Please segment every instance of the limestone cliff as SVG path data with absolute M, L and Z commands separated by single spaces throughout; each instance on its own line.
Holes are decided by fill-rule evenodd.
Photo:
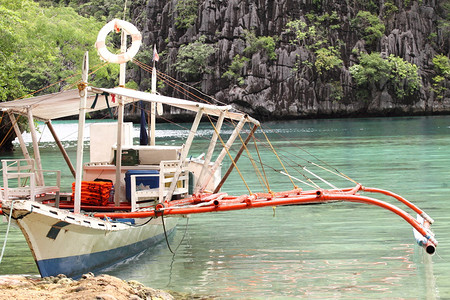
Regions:
M 155 43 L 162 59 L 158 65 L 159 69 L 177 79 L 197 85 L 202 91 L 253 115 L 265 118 L 365 115 L 416 114 L 449 113 L 450 109 L 449 74 L 437 74 L 441 71 L 433 63 L 433 58 L 440 56 L 449 59 L 449 0 L 442 0 L 283 0 L 139 0 L 132 2 L 130 9 L 131 21 L 137 25 L 143 33 L 147 59 L 151 60 L 151 50 Z M 367 83 L 358 85 L 350 71 L 352 66 L 361 62 L 361 53 L 375 53 L 385 59 L 392 55 L 418 67 L 419 85 L 406 95 L 399 95 L 398 89 L 406 88 L 408 79 L 394 77 L 367 79 Z M 177 66 L 181 47 L 199 40 L 202 35 L 204 44 L 212 46 L 215 51 L 205 61 L 209 71 L 185 75 Z M 144 89 L 149 88 L 149 73 L 135 71 L 131 77 Z M 275 42 L 273 51 L 260 37 L 269 38 Z M 177 95 L 170 87 L 165 87 L 162 92 Z M 294 29 L 293 22 L 297 22 L 298 33 Z

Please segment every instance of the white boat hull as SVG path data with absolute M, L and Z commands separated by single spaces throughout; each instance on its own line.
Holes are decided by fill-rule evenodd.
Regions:
M 164 218 L 164 227 L 162 218 L 152 219 L 128 219 L 121 222 L 113 222 L 72 213 L 30 201 L 24 200 L 13 202 L 13 217 L 22 231 L 28 243 L 37 264 L 41 276 L 54 276 L 60 274 L 64 274 L 70 277 L 79 277 L 84 273 L 101 269 L 140 252 L 164 240 L 166 234 L 169 235 L 175 228 L 178 219 L 173 217 Z M 10 205 L 4 203 L 3 210 L 9 215 Z

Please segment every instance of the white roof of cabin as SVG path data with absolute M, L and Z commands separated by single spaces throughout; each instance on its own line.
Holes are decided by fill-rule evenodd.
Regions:
M 118 101 L 112 102 L 112 95 L 121 96 L 125 104 L 135 102 L 141 100 L 149 102 L 161 103 L 167 105 L 195 112 L 202 108 L 205 114 L 216 116 L 220 115 L 223 110 L 225 117 L 234 120 L 239 120 L 246 115 L 239 112 L 230 112 L 233 109 L 231 105 L 221 106 L 179 99 L 135 90 L 121 87 L 111 88 L 112 89 L 90 87 L 88 95 L 86 112 L 91 112 L 106 109 L 107 105 L 105 98 L 101 93 L 105 92 L 109 94 L 108 100 L 110 108 L 118 106 Z M 62 92 L 5 102 L 0 102 L 0 109 L 10 111 L 17 114 L 27 115 L 28 108 L 32 108 L 32 113 L 34 117 L 42 120 L 48 120 L 71 116 L 78 115 L 80 107 L 80 97 L 77 89 Z M 97 102 L 94 108 L 91 108 L 95 98 L 95 94 L 99 94 Z M 259 125 L 258 121 L 248 116 L 248 121 Z

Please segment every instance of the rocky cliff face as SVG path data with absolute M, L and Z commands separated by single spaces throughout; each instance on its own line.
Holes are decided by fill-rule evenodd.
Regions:
M 206 93 L 225 103 L 231 103 L 237 108 L 259 117 L 270 118 L 329 116 L 450 113 L 449 75 L 439 73 L 432 60 L 437 56 L 449 58 L 449 1 L 427 0 L 270 0 L 140 0 L 132 2 L 130 9 L 132 22 L 138 25 L 143 34 L 147 56 L 151 58 L 151 50 L 155 43 L 162 59 L 157 68 L 173 77 L 198 86 Z M 392 83 L 396 78 L 368 79 L 368 84 L 358 84 L 350 72 L 352 66 L 360 63 L 362 53 L 377 53 L 385 59 L 392 54 L 418 67 L 420 85 L 407 95 L 399 96 Z M 199 40 L 204 35 L 203 45 L 214 46 L 214 52 L 205 62 L 211 71 L 185 75 L 177 66 L 181 47 Z M 131 77 L 144 89 L 149 88 L 150 74 L 136 70 Z M 288 24 L 296 21 L 301 31 L 289 30 Z M 408 79 L 399 78 L 400 88 L 407 86 Z M 162 92 L 177 95 L 171 88 L 166 86 Z M 274 41 L 275 48 L 271 48 L 269 43 L 261 37 Z M 440 81 L 435 78 L 442 74 Z M 398 71 L 394 76 L 400 76 Z

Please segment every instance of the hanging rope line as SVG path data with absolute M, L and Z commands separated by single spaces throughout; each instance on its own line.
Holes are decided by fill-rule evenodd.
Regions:
M 267 190 L 267 192 L 271 192 L 268 183 L 267 178 L 264 179 L 253 157 L 250 152 L 246 143 L 239 132 L 238 135 L 242 145 L 244 148 L 251 163 L 254 169 L 261 186 Z M 252 135 L 252 129 L 250 129 L 250 135 L 251 133 L 253 138 L 254 134 L 254 132 Z M 235 121 L 234 123 L 232 119 L 231 122 L 235 127 Z
M 267 186 L 268 192 L 271 192 L 271 190 L 267 176 L 262 159 L 260 153 L 259 149 L 257 145 L 255 136 L 254 134 L 252 138 L 253 140 L 256 152 L 258 156 L 259 162 L 261 166 L 261 168 L 263 172 L 264 177 L 261 179 L 263 179 L 266 186 Z
M 261 131 L 263 134 L 270 147 L 277 158 L 282 167 L 287 174 L 288 172 L 279 156 L 274 148 L 272 144 L 268 138 L 266 134 L 262 128 L 261 126 Z M 298 187 L 296 185 L 291 178 L 290 179 L 295 189 L 296 188 Z
M 5 135 L 0 143 L 0 148 L 2 147 L 11 133 L 14 127 L 18 122 L 21 116 L 20 114 L 13 125 L 12 123 L 8 131 Z

